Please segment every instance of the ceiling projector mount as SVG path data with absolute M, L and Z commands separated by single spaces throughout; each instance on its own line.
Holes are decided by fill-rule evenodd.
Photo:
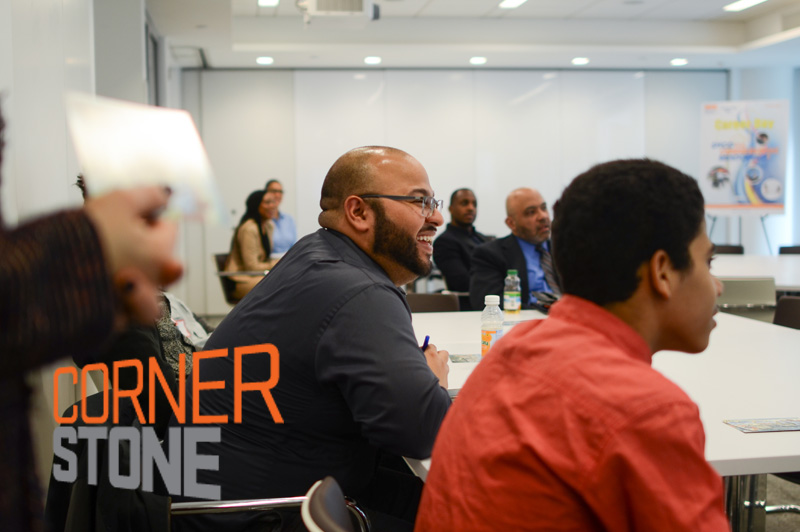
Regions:
M 378 20 L 380 15 L 380 10 L 378 5 L 371 0 L 295 0 L 296 5 L 303 13 L 304 22 L 307 26 L 313 17 L 336 17 L 344 19 L 361 18 L 367 20 Z

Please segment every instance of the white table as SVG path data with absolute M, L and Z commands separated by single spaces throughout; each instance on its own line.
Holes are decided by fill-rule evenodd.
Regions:
M 745 503 L 763 498 L 764 473 L 800 471 L 800 431 L 745 434 L 723 423 L 723 419 L 800 417 L 800 331 L 781 327 L 720 312 L 716 317 L 718 325 L 712 333 L 709 346 L 703 353 L 695 355 L 663 351 L 654 356 L 654 367 L 676 383 L 699 405 L 706 436 L 706 458 L 720 475 L 726 477 L 726 502 L 734 531 L 745 530 L 763 530 L 763 505 Z M 479 352 L 480 312 L 414 314 L 413 323 L 416 334 L 421 341 L 427 333 L 439 349 L 447 349 L 453 354 L 475 354 Z M 477 364 L 452 363 L 448 388 L 458 389 Z M 409 461 L 412 469 L 424 479 L 430 465 L 428 461 Z M 533 319 L 542 316 L 532 310 L 522 313 L 522 318 Z M 754 527 L 747 524 L 754 518 L 756 522 Z
M 749 255 L 717 255 L 712 264 L 712 273 L 719 277 L 774 277 L 777 291 L 800 291 L 800 255 L 783 255 L 771 256 Z

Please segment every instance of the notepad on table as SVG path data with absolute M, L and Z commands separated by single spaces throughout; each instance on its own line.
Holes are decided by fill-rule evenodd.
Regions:
M 757 418 L 753 419 L 723 420 L 723 422 L 734 427 L 743 432 L 747 433 L 770 432 L 795 431 L 800 430 L 800 418 Z

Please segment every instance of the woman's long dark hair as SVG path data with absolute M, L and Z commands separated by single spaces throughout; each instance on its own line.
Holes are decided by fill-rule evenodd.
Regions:
M 271 245 L 268 234 L 263 231 L 262 224 L 263 220 L 259 212 L 259 206 L 265 194 L 265 190 L 256 190 L 249 195 L 246 201 L 246 210 L 242 216 L 233 236 L 231 247 L 233 250 L 233 242 L 236 240 L 239 228 L 248 220 L 254 220 L 258 229 L 262 245 L 266 253 L 266 258 L 269 259 L 270 255 Z

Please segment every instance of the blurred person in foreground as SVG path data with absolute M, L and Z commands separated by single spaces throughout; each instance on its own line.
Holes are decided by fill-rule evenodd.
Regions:
M 64 357 L 80 358 L 100 348 L 129 322 L 152 323 L 160 314 L 158 286 L 170 284 L 181 275 L 182 267 L 172 256 L 177 226 L 156 217 L 157 213 L 167 205 L 168 193 L 158 187 L 143 187 L 124 191 L 116 191 L 88 201 L 82 210 L 66 211 L 39 219 L 11 230 L 0 228 L 0 416 L 5 421 L 0 436 L 0 521 L 5 532 L 37 531 L 42 528 L 42 502 L 39 484 L 36 477 L 28 415 L 30 391 L 24 379 L 26 372 Z M 0 166 L 2 162 L 2 132 L 5 124 L 0 116 Z
M 714 247 L 706 234 L 703 197 L 694 179 L 657 161 L 636 159 L 596 165 L 569 184 L 554 210 L 553 249 L 565 296 L 552 307 L 548 318 L 517 325 L 495 345 L 469 378 L 440 429 L 418 515 L 416 530 L 614 531 L 729 532 L 724 510 L 722 480 L 704 458 L 705 435 L 696 404 L 676 385 L 650 366 L 653 354 L 664 349 L 697 354 L 707 348 L 722 284 L 709 273 Z
M 266 272 L 273 268 L 278 259 L 270 259 L 271 240 L 274 229 L 273 214 L 278 211 L 275 196 L 262 190 L 256 190 L 249 195 L 246 201 L 246 209 L 235 231 L 231 241 L 231 249 L 223 271 L 230 272 Z M 235 283 L 235 289 L 233 294 L 236 299 L 241 299 L 246 295 L 264 278 L 260 275 L 242 275 L 230 277 Z

